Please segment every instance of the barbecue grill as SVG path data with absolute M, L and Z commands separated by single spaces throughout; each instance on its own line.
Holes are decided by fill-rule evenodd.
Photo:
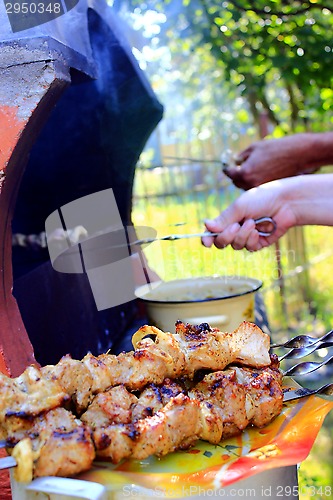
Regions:
M 4 2 L 0 3 L 0 236 L 1 283 L 0 288 L 0 370 L 12 376 L 19 375 L 30 363 L 45 363 L 50 355 L 56 359 L 70 351 L 104 350 L 115 342 L 110 333 L 115 324 L 120 337 L 138 312 L 133 302 L 99 313 L 91 296 L 91 291 L 84 275 L 73 276 L 56 273 L 48 263 L 48 253 L 39 236 L 48 215 L 63 204 L 104 189 L 113 188 L 124 224 L 129 224 L 132 186 L 135 165 L 147 139 L 161 118 L 163 111 L 127 45 L 120 21 L 104 0 L 61 1 L 62 15 L 38 16 L 31 8 L 27 14 L 17 11 L 19 3 L 7 15 Z M 14 232 L 25 235 L 14 240 L 26 243 L 12 247 L 12 226 Z M 60 310 L 68 312 L 55 325 Z M 4 499 L 5 486 L 0 488 Z
M 61 355 L 71 351 L 74 356 L 80 356 L 89 350 L 97 352 L 114 346 L 110 332 L 115 324 L 119 333 L 127 329 L 126 318 L 133 318 L 137 311 L 132 304 L 97 314 L 85 276 L 62 275 L 51 268 L 47 250 L 31 236 L 42 233 L 47 215 L 66 203 L 104 189 L 113 188 L 120 214 L 125 225 L 130 223 L 131 193 L 135 164 L 148 137 L 162 116 L 162 107 L 155 97 L 126 44 L 119 20 L 104 0 L 82 0 L 69 11 L 51 21 L 14 33 L 2 3 L 0 17 L 2 29 L 0 51 L 1 88 L 0 93 L 0 123 L 1 241 L 2 285 L 0 290 L 1 324 L 1 343 L 0 368 L 14 376 L 35 360 L 43 364 L 57 361 Z M 30 235 L 31 244 L 12 247 L 11 222 L 15 233 Z M 49 307 L 49 318 L 42 314 L 45 308 Z M 61 318 L 61 310 L 67 307 L 67 314 Z M 12 251 L 13 255 L 14 294 L 13 298 Z M 85 305 L 77 309 L 78 300 Z M 34 24 L 26 17 L 27 26 Z M 56 316 L 57 324 L 53 331 Z

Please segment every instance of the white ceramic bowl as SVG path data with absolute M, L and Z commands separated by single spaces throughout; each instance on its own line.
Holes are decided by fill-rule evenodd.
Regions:
M 252 278 L 236 276 L 214 276 L 182 279 L 164 282 L 156 282 L 142 286 L 136 289 L 136 296 L 145 302 L 148 318 L 151 324 L 165 331 L 175 332 L 175 322 L 179 320 L 193 324 L 207 323 L 211 326 L 218 328 L 222 331 L 233 331 L 243 320 L 254 321 L 254 300 L 255 294 L 263 284 L 260 280 Z

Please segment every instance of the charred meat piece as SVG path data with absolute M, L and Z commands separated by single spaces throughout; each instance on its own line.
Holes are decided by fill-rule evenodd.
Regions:
M 234 356 L 229 346 L 229 334 L 222 333 L 217 330 L 212 329 L 206 324 L 195 326 L 178 321 L 176 324 L 176 337 L 185 355 L 186 363 L 186 374 L 189 378 L 193 378 L 195 372 L 200 369 L 223 369 L 229 364 L 234 361 Z
M 190 396 L 201 401 L 205 401 L 215 406 L 224 424 L 229 423 L 235 424 L 238 429 L 242 430 L 248 425 L 249 421 L 246 414 L 246 391 L 244 386 L 237 383 L 236 374 L 234 370 L 225 370 L 207 374 L 202 381 L 197 384 L 189 393 Z
M 278 364 L 276 356 L 272 356 L 272 365 L 264 369 L 259 369 L 255 370 L 244 367 L 235 367 L 236 375 L 238 382 L 244 385 L 248 398 L 250 398 L 253 406 L 252 410 L 253 414 L 249 422 L 259 428 L 266 425 L 277 415 L 282 411 L 283 402 L 282 379 L 282 373 L 278 368 Z
M 91 430 L 71 413 L 63 408 L 56 408 L 38 416 L 34 420 L 33 424 L 27 432 L 24 441 L 29 441 L 31 453 L 33 469 L 31 473 L 31 477 L 50 476 L 71 476 L 77 473 L 90 468 L 95 457 L 95 452 L 93 442 L 91 438 Z M 16 447 L 14 447 L 12 452 L 16 460 L 27 460 L 27 457 L 22 453 L 16 454 Z M 26 447 L 27 453 L 29 453 L 29 447 Z
M 41 371 L 36 366 L 30 366 L 18 377 L 12 379 L 0 373 L 0 389 L 2 396 L 0 399 L 0 424 L 7 418 L 12 416 L 21 417 L 33 417 L 44 411 L 63 405 L 69 398 L 68 394 L 57 380 L 46 380 Z
M 155 384 L 149 384 L 140 394 L 138 398 L 137 402 L 132 409 L 132 421 L 136 421 L 153 415 L 157 412 L 162 409 L 164 405 L 163 402 L 160 390 L 160 387 Z
M 125 386 L 116 386 L 103 393 L 96 395 L 85 413 L 81 416 L 81 420 L 85 423 L 89 425 L 91 429 L 102 428 L 106 427 L 113 423 L 128 423 L 132 421 L 132 407 L 137 404 L 138 398 L 133 394 L 126 390 Z
M 67 394 L 71 396 L 76 408 L 77 413 L 80 414 L 88 406 L 92 399 L 93 395 L 92 391 L 93 381 L 93 376 L 85 364 L 81 361 L 72 359 L 68 354 L 62 358 L 57 365 L 47 365 L 41 369 L 43 376 L 46 380 L 57 381 L 63 387 Z
M 144 459 L 151 455 L 162 456 L 177 449 L 186 438 L 193 438 L 198 439 L 198 433 L 201 427 L 200 418 L 200 406 L 198 402 L 181 393 L 172 399 L 160 410 L 152 416 L 144 418 L 130 424 L 116 425 L 112 425 L 103 429 L 97 429 L 93 434 L 93 438 L 96 448 L 97 455 L 101 457 L 109 457 L 116 463 L 126 458 Z

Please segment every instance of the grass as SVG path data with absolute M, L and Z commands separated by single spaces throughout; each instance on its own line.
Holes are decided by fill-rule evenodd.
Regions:
M 327 500 L 333 498 L 333 470 L 332 466 L 333 458 L 333 448 L 332 444 L 333 432 L 333 413 L 331 412 L 326 418 L 323 426 L 319 433 L 315 443 L 308 458 L 300 464 L 299 475 L 300 500 Z

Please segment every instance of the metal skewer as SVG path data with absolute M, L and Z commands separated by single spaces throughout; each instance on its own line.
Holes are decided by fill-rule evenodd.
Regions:
M 329 383 L 317 389 L 310 389 L 302 387 L 296 390 L 287 390 L 284 394 L 284 401 L 289 401 L 305 397 L 312 395 L 319 395 L 326 396 L 328 399 L 333 400 L 333 383 Z
M 13 457 L 9 456 L 0 459 L 0 470 L 4 469 L 8 469 L 16 466 L 17 465 L 16 461 Z
M 327 348 L 333 346 L 333 342 L 316 342 L 306 347 L 293 348 L 278 359 L 280 362 L 285 359 L 299 359 L 304 357 L 314 352 L 323 348 Z
M 321 337 L 317 338 L 306 335 L 299 335 L 289 340 L 284 343 L 276 344 L 271 344 L 271 348 L 285 347 L 288 348 L 300 348 L 309 346 L 324 341 L 329 342 L 333 342 L 333 330 L 331 330 L 325 334 Z
M 283 372 L 283 376 L 302 376 L 312 372 L 315 371 L 323 366 L 333 363 L 333 356 L 330 357 L 322 362 L 303 362 L 296 365 L 288 369 L 287 371 Z
M 206 231 L 198 233 L 178 234 L 173 234 L 162 237 L 156 238 L 147 238 L 139 239 L 135 241 L 131 242 L 131 246 L 148 244 L 157 241 L 172 241 L 180 239 L 186 239 L 196 237 L 215 236 L 219 236 L 222 232 L 213 232 Z M 266 231 L 262 230 L 258 227 L 257 228 L 259 235 L 266 237 L 272 235 L 275 231 L 277 227 L 276 222 L 270 217 L 262 217 L 254 220 L 257 227 L 261 224 L 269 224 L 270 228 Z

